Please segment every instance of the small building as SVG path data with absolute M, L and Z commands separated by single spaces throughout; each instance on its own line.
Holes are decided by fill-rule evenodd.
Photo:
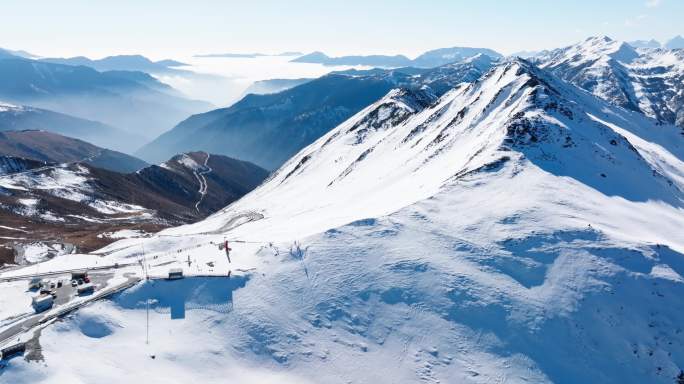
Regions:
M 79 271 L 75 271 L 71 273 L 71 280 L 83 280 L 87 278 L 88 276 L 88 271 L 86 270 L 81 270 Z
M 26 348 L 26 344 L 22 342 L 19 342 L 14 344 L 5 346 L 0 349 L 0 360 L 6 360 L 15 355 L 25 352 Z
M 32 299 L 32 306 L 36 313 L 42 312 L 51 308 L 54 303 L 54 299 L 52 295 L 47 294 L 43 294 L 38 296 L 34 296 Z
M 94 285 L 91 283 L 86 283 L 79 285 L 77 288 L 77 294 L 80 295 L 88 294 L 94 292 Z
M 168 275 L 168 280 L 182 279 L 183 277 L 183 270 L 180 268 L 173 268 L 169 270 Z

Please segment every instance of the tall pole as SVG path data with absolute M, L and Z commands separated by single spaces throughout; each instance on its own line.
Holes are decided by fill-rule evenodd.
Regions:
M 149 306 L 150 300 L 149 295 L 146 299 L 146 345 L 149 345 Z M 146 260 L 145 256 L 144 245 L 142 241 L 141 240 L 142 258 L 143 273 L 144 271 L 146 281 L 149 281 L 149 276 L 146 265 Z
M 146 344 L 150 345 L 149 344 L 149 297 L 146 301 Z

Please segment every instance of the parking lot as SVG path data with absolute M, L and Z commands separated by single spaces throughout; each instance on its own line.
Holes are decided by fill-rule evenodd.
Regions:
M 54 293 L 56 297 L 51 308 L 47 310 L 23 318 L 3 329 L 0 333 L 0 345 L 6 344 L 12 339 L 32 328 L 38 325 L 70 312 L 91 301 L 108 295 L 119 290 L 132 285 L 141 280 L 136 277 L 128 277 L 127 281 L 121 283 L 114 286 L 109 286 L 108 281 L 114 274 L 110 272 L 91 272 L 89 277 L 94 286 L 94 290 L 78 296 L 78 286 L 71 286 L 71 274 L 57 275 L 42 280 L 48 283 L 48 287 L 53 281 L 55 285 Z M 61 287 L 57 287 L 59 279 L 62 281 Z M 38 296 L 38 290 L 33 294 Z M 27 286 L 30 280 L 26 280 Z
M 79 296 L 77 291 L 80 284 L 72 285 L 71 275 L 64 275 L 62 276 L 52 277 L 43 279 L 43 282 L 49 286 L 54 286 L 55 288 L 50 290 L 56 295 L 53 306 L 59 306 L 67 303 L 77 296 Z M 94 285 L 94 290 L 88 293 L 81 294 L 80 296 L 85 296 L 93 294 L 97 290 L 106 288 L 107 282 L 113 275 L 112 273 L 93 273 L 89 274 L 90 281 Z M 81 284 L 87 284 L 85 281 L 81 280 Z

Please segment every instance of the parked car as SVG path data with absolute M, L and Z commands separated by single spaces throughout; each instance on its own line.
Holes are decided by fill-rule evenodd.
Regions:
M 72 280 L 71 282 L 71 286 L 74 287 L 76 287 L 78 284 L 76 280 Z

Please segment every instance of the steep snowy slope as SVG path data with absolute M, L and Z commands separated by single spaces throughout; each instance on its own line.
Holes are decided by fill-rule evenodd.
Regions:
M 675 126 L 656 126 L 653 121 L 636 114 L 613 108 L 589 95 L 550 77 L 522 60 L 499 67 L 475 84 L 461 86 L 446 94 L 434 105 L 430 94 L 418 91 L 396 90 L 335 129 L 288 161 L 267 183 L 240 201 L 194 227 L 173 229 L 178 232 L 219 230 L 239 211 L 256 211 L 268 218 L 236 230 L 241 232 L 265 226 L 275 217 L 298 221 L 302 227 L 288 227 L 284 238 L 305 227 L 310 229 L 294 234 L 300 236 L 318 232 L 361 218 L 387 214 L 414 202 L 432 196 L 448 181 L 478 169 L 507 161 L 515 163 L 518 156 L 531 157 L 527 161 L 558 176 L 568 176 L 609 196 L 619 196 L 632 201 L 662 201 L 678 207 L 681 203 L 684 175 L 681 161 L 684 145 Z M 308 198 L 301 199 L 305 185 Z
M 343 383 L 413 382 L 438 383 L 552 382 L 561 383 L 675 383 L 684 366 L 684 304 L 684 236 L 679 230 L 684 224 L 684 150 L 677 126 L 660 125 L 638 113 L 617 108 L 563 82 L 519 59 L 497 66 L 475 83 L 461 85 L 438 99 L 419 91 L 395 90 L 299 152 L 259 188 L 226 209 L 197 224 L 167 230 L 145 241 L 147 253 L 161 257 L 183 247 L 180 261 L 195 259 L 193 266 L 180 264 L 189 274 L 215 254 L 217 266 L 230 267 L 238 275 L 231 279 L 188 279 L 180 283 L 146 283 L 43 330 L 41 340 L 45 365 L 12 360 L 1 378 L 14 382 L 62 380 L 100 381 L 112 376 L 151 383 L 190 379 L 200 382 L 222 382 L 228 377 L 238 380 Z M 137 260 L 138 242 L 122 241 L 103 251 L 112 260 Z M 201 244 L 231 239 L 233 265 L 228 265 L 223 255 Z M 144 346 L 145 302 L 152 299 L 150 345 Z M 77 369 L 63 362 L 84 361 Z M 167 264 L 150 273 L 165 273 Z
M 684 50 L 652 49 L 637 50 L 627 43 L 616 41 L 604 36 L 590 38 L 575 45 L 554 50 L 545 55 L 535 58 L 541 67 L 549 70 L 558 76 L 616 105 L 643 113 L 660 121 L 684 127 Z

